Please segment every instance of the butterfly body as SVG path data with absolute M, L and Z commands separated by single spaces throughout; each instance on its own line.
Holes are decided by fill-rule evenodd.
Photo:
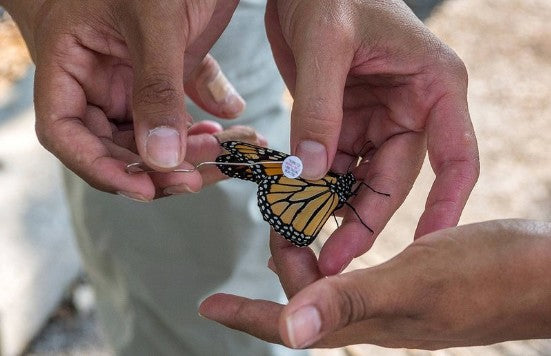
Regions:
M 228 141 L 220 144 L 229 153 L 218 157 L 216 161 L 222 163 L 244 163 L 244 166 L 226 166 L 222 164 L 216 166 L 224 173 L 231 177 L 252 181 L 258 184 L 258 205 L 264 220 L 268 222 L 274 230 L 297 246 L 306 246 L 313 242 L 326 222 L 334 211 L 342 207 L 354 193 L 353 188 L 356 180 L 352 173 L 338 174 L 330 172 L 320 180 L 307 180 L 300 178 L 289 178 L 283 175 L 281 163 L 288 155 L 281 152 L 237 141 Z

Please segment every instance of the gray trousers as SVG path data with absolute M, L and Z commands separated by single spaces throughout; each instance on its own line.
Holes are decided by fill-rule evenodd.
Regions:
M 283 297 L 277 278 L 266 266 L 269 255 L 268 242 L 269 227 L 261 218 L 256 201 L 256 184 L 232 179 L 204 189 L 201 193 L 166 198 L 150 203 L 139 203 L 95 190 L 67 170 L 65 181 L 79 246 L 86 270 L 97 293 L 99 315 L 113 348 L 119 355 L 261 355 L 296 354 L 289 350 L 262 342 L 247 335 L 227 329 L 198 316 L 197 307 L 202 299 L 215 292 L 235 293 L 254 298 L 277 300 Z M 220 121 L 223 125 L 234 124 L 252 125 L 268 139 L 271 147 L 287 151 L 289 126 L 288 111 L 282 104 L 283 85 L 272 59 L 265 36 L 263 21 L 264 4 L 260 1 L 242 1 L 230 25 L 211 52 L 221 64 L 225 73 L 248 102 L 247 111 L 236 121 Z M 187 105 L 195 120 L 214 119 L 191 105 Z

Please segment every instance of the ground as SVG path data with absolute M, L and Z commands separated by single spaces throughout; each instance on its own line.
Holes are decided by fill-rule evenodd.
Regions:
M 508 217 L 551 220 L 551 139 L 551 56 L 551 1 L 544 0 L 447 0 L 437 7 L 427 21 L 428 26 L 457 52 L 466 64 L 470 79 L 469 99 L 471 116 L 477 134 L 481 157 L 481 176 L 464 213 L 461 223 Z M 409 243 L 429 188 L 434 176 L 426 163 L 412 193 L 369 252 L 353 263 L 353 268 L 362 268 L 382 262 L 399 252 Z M 62 310 L 33 345 L 30 352 L 34 355 L 82 353 L 82 345 L 93 345 L 85 352 L 92 355 L 108 352 L 101 340 L 92 312 L 85 318 L 76 313 L 66 313 Z M 431 353 L 418 351 L 383 349 L 371 346 L 354 346 L 343 350 L 315 351 L 317 355 L 470 355 L 551 355 L 551 340 L 536 340 L 505 343 L 483 348 L 458 348 Z M 0 76 L 12 80 L 17 77 L 26 63 L 24 58 L 16 59 L 16 64 L 8 65 L 6 58 L 17 58 L 20 54 L 19 50 L 4 52 L 4 39 L 0 38 L 4 63 L 0 63 Z M 420 6 L 434 1 L 410 1 Z M 50 341 L 56 339 L 58 348 Z M 18 41 L 16 37 L 11 37 L 11 41 Z M 65 338 L 72 342 L 59 341 Z

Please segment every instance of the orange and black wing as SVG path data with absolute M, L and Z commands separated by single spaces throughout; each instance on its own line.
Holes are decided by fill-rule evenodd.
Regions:
M 259 146 L 244 142 L 236 141 L 227 141 L 220 143 L 222 147 L 231 154 L 242 159 L 246 161 L 252 162 L 265 161 L 283 161 L 288 155 L 284 153 L 271 149 L 265 147 Z
M 226 162 L 237 163 L 242 162 L 250 164 L 248 165 L 239 166 L 231 165 L 217 165 L 222 172 L 230 177 L 243 179 L 258 182 L 264 180 L 266 176 L 283 175 L 281 163 L 288 155 L 278 151 L 263 147 L 243 142 L 235 141 L 227 141 L 220 144 L 229 154 L 220 156 L 215 160 L 218 162 Z M 272 161 L 275 163 L 267 163 Z
M 336 178 L 329 175 L 320 180 L 314 181 L 308 181 L 301 179 L 291 179 L 284 176 L 269 176 L 264 181 L 259 182 L 258 197 L 258 204 L 263 217 L 276 231 L 297 246 L 306 246 L 313 242 L 330 216 L 339 204 L 339 196 L 333 189 L 336 183 Z
M 249 165 L 241 159 L 237 158 L 231 154 L 227 154 L 225 155 L 221 155 L 216 158 L 216 162 L 225 163 L 223 164 L 216 164 L 217 168 L 224 174 L 232 178 L 238 178 L 244 180 L 252 181 L 258 183 L 259 180 L 255 174 L 253 173 L 252 166 Z

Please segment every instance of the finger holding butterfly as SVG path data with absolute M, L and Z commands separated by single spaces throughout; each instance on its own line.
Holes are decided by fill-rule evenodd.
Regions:
M 218 293 L 208 297 L 199 305 L 199 314 L 206 318 L 213 320 L 230 328 L 242 331 L 272 343 L 283 343 L 280 335 L 281 315 L 285 305 L 265 300 L 255 300 L 230 294 Z M 276 273 L 287 296 L 290 300 L 299 291 L 323 277 L 318 268 L 316 256 L 310 248 L 298 248 L 271 229 L 270 234 L 270 250 L 272 254 L 271 261 L 281 273 Z
M 223 76 L 190 76 L 198 66 L 206 68 L 203 73 L 217 73 L 215 63 L 202 60 L 223 30 L 237 5 L 238 1 L 168 1 L 160 7 L 153 3 L 112 0 L 85 2 L 76 0 L 34 1 L 4 0 L 2 4 L 17 22 L 36 66 L 35 89 L 36 131 L 41 144 L 55 155 L 66 166 L 95 188 L 112 193 L 117 192 L 137 200 L 148 201 L 154 198 L 156 187 L 147 176 L 129 175 L 125 172 L 126 161 L 120 159 L 121 155 L 128 158 L 127 148 L 141 152 L 144 161 L 168 161 L 154 166 L 170 171 L 170 165 L 184 161 L 188 116 L 184 104 L 184 81 L 206 82 Z M 218 110 L 223 118 L 231 115 L 218 103 L 205 103 L 210 98 L 204 95 L 198 103 L 211 112 Z M 99 135 L 87 126 L 92 123 L 104 133 Z M 129 127 L 135 130 L 135 140 L 128 139 Z M 126 144 L 121 146 L 115 142 L 115 136 Z M 194 174 L 184 179 L 194 180 Z
M 378 235 L 405 199 L 413 185 L 422 165 L 425 154 L 425 137 L 423 133 L 408 132 L 391 136 L 379 147 L 372 147 L 372 153 L 367 153 L 370 159 L 361 163 L 353 172 L 357 180 L 361 182 L 357 189 L 357 195 L 352 197 L 349 201 L 350 206 L 343 206 L 344 217 L 342 224 L 337 230 L 333 232 L 320 251 L 319 262 L 319 267 L 324 275 L 331 275 L 339 273 L 355 258 L 369 250 Z M 367 224 L 374 232 L 369 231 L 363 223 Z
M 189 169 L 195 167 L 204 162 L 213 162 L 221 153 L 220 141 L 226 139 L 235 139 L 249 142 L 258 145 L 266 145 L 266 140 L 251 127 L 240 125 L 233 126 L 224 130 L 221 125 L 213 121 L 202 121 L 190 126 L 187 149 L 190 165 L 183 165 L 181 168 Z M 180 195 L 190 193 L 195 193 L 205 187 L 216 183 L 227 178 L 220 170 L 213 166 L 204 166 L 192 173 L 170 172 L 149 173 L 157 189 L 157 197 L 162 197 L 172 195 Z M 190 181 L 186 176 L 191 174 L 200 176 L 200 181 L 195 185 L 190 185 L 186 182 Z
M 78 163 L 73 163 L 73 159 L 64 163 L 97 189 L 113 192 L 132 199 L 145 202 L 168 195 L 199 191 L 203 185 L 212 184 L 224 178 L 213 168 L 201 175 L 197 172 L 187 174 L 166 172 L 162 174 L 140 175 L 128 175 L 125 171 L 126 164 L 141 161 L 136 147 L 134 126 L 131 118 L 125 117 L 124 103 L 113 100 L 112 107 L 101 105 L 88 105 L 81 119 L 82 125 L 77 125 L 82 133 L 78 147 L 81 152 L 81 159 L 90 155 L 101 155 L 105 157 L 94 159 L 95 166 L 102 164 L 104 168 L 97 171 L 92 167 L 85 167 L 88 172 L 78 167 Z M 179 167 L 190 169 L 198 163 L 214 159 L 220 151 L 218 141 L 211 135 L 222 132 L 222 126 L 214 121 L 204 121 L 188 127 L 190 140 L 185 146 L 190 150 L 186 157 L 186 162 Z M 199 104 L 215 116 L 227 116 L 228 104 L 221 105 L 215 101 L 214 97 L 203 94 L 203 99 L 199 99 L 197 92 L 204 92 L 217 87 L 227 88 L 232 86 L 221 73 L 214 82 L 207 81 L 199 75 L 193 74 L 191 79 L 186 83 L 186 88 L 196 88 L 196 92 L 192 96 L 192 100 L 201 100 Z M 220 71 L 217 62 L 209 56 L 197 67 L 196 72 L 201 73 L 205 72 Z M 250 129 L 229 130 L 229 134 L 238 138 L 249 139 L 255 138 L 256 132 Z M 237 113 L 243 109 L 242 99 L 231 103 Z M 97 78 L 103 78 L 105 68 L 96 68 Z M 100 140 L 99 146 L 93 141 Z M 70 126 L 71 121 L 64 126 Z M 69 134 L 66 138 L 71 139 Z
M 352 140 L 360 134 L 372 140 L 375 146 L 381 148 L 385 141 L 398 134 L 424 132 L 427 136 L 426 146 L 436 178 L 428 198 L 425 211 L 419 221 L 416 237 L 438 229 L 455 225 L 478 176 L 479 167 L 477 145 L 467 106 L 467 75 L 464 64 L 453 51 L 432 34 L 402 1 L 359 1 L 353 2 L 294 0 L 268 1 L 266 16 L 267 32 L 277 64 L 294 98 L 292 120 L 291 146 L 293 152 L 305 160 L 306 178 L 318 178 L 341 153 L 350 153 L 350 145 L 363 144 L 364 140 Z M 387 177 L 399 177 L 402 166 L 394 165 L 395 172 Z M 415 146 L 412 156 L 418 154 Z
M 208 318 L 263 339 L 296 348 L 317 347 L 337 347 L 356 344 L 374 344 L 386 347 L 434 350 L 462 346 L 486 345 L 509 340 L 548 338 L 551 333 L 551 309 L 547 307 L 551 289 L 548 275 L 551 227 L 549 223 L 523 220 L 495 220 L 441 230 L 416 241 L 390 260 L 377 266 L 317 280 L 291 296 L 286 306 L 275 303 L 225 295 L 216 295 L 205 300 L 200 308 L 201 314 Z M 303 266 L 308 270 L 306 256 L 288 255 L 285 246 L 280 246 L 280 252 L 287 260 L 276 258 L 278 251 L 271 248 L 280 278 L 286 289 L 300 289 L 300 284 L 288 284 L 305 279 L 297 274 Z
M 83 120 L 84 125 L 94 134 L 101 139 L 112 159 L 128 163 L 140 162 L 140 158 L 137 152 L 134 139 L 134 132 L 129 125 L 116 125 L 107 121 L 104 112 L 97 107 L 89 106 Z M 166 195 L 162 191 L 172 186 L 181 191 L 185 189 L 189 192 L 200 189 L 202 185 L 202 174 L 197 172 L 186 174 L 176 173 L 126 174 L 122 176 L 129 180 L 137 180 L 143 182 L 153 188 L 149 196 L 156 198 Z M 219 146 L 213 134 L 222 131 L 222 127 L 214 121 L 205 121 L 190 126 L 189 133 L 188 150 L 193 162 L 215 157 L 219 152 Z M 136 200 L 145 201 L 150 200 L 143 197 L 137 198 L 132 195 L 126 195 L 121 191 L 120 195 Z M 192 164 L 186 163 L 182 168 L 192 168 Z M 104 174 L 109 174 L 107 170 Z

